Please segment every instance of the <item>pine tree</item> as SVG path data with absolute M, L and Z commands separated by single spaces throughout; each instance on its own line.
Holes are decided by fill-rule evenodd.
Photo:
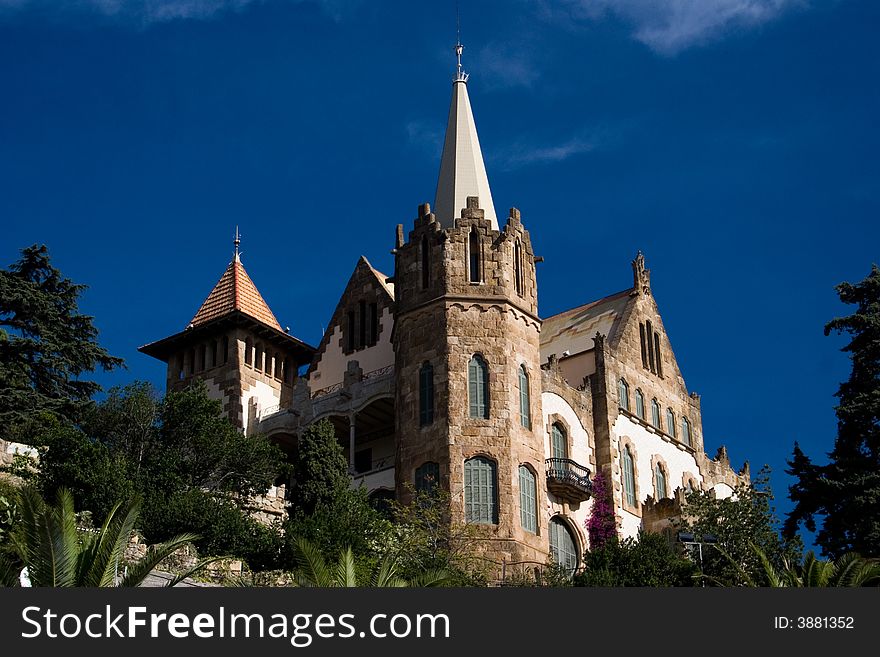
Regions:
M 843 283 L 835 287 L 842 302 L 858 306 L 852 315 L 832 320 L 825 326 L 825 335 L 833 332 L 849 334 L 853 338 L 842 350 L 850 354 L 852 369 L 849 379 L 840 385 L 837 395 L 838 432 L 827 465 L 815 465 L 796 442 L 787 472 L 799 480 L 788 489 L 796 507 L 788 515 L 785 525 L 785 532 L 791 536 L 802 522 L 808 530 L 815 531 L 817 515 L 823 520 L 816 539 L 825 555 L 836 558 L 852 550 L 866 557 L 880 557 L 880 268 L 875 264 L 867 278 L 857 284 Z
M 123 365 L 123 361 L 110 355 L 97 342 L 97 332 L 91 317 L 78 313 L 78 300 L 85 287 L 63 277 L 60 271 L 52 266 L 46 246 L 33 245 L 22 250 L 22 258 L 5 270 L 0 270 L 0 436 L 5 436 L 25 421 L 46 412 L 72 420 L 78 419 L 84 406 L 100 388 L 98 383 L 79 378 L 99 367 L 107 371 Z

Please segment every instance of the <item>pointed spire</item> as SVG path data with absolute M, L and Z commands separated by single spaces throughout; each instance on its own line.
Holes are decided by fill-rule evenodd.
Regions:
M 457 59 L 457 72 L 453 85 L 453 91 L 434 205 L 434 212 L 439 223 L 445 227 L 451 227 L 467 205 L 467 197 L 479 197 L 479 204 L 494 229 L 498 230 L 498 224 L 467 89 L 468 74 L 463 71 L 461 61 L 463 46 L 459 41 L 455 47 Z
M 234 241 L 234 258 L 190 322 L 190 326 L 197 326 L 236 311 L 241 312 L 280 331 L 281 326 L 249 276 L 241 262 L 239 249 L 241 240 L 237 226 Z

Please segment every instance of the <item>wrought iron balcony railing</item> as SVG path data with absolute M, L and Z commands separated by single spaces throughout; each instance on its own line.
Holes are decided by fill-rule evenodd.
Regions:
M 589 498 L 592 491 L 592 483 L 589 469 L 570 459 L 564 458 L 550 458 L 545 461 L 546 478 L 548 490 L 558 497 L 571 502 L 580 502 Z

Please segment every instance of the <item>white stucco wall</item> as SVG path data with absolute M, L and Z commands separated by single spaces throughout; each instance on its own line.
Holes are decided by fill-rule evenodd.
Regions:
M 621 437 L 629 438 L 635 451 L 634 462 L 636 468 L 638 501 L 642 504 L 648 496 L 656 497 L 653 474 L 652 457 L 659 456 L 665 463 L 667 471 L 667 496 L 681 486 L 684 474 L 690 474 L 698 484 L 703 481 L 695 459 L 691 453 L 648 429 L 627 416 L 620 413 L 612 427 L 612 435 L 615 445 L 619 446 Z M 626 511 L 622 511 L 622 535 L 635 537 L 641 525 L 641 518 Z M 622 465 L 618 456 L 615 475 L 622 494 Z M 622 510 L 622 498 L 618 496 L 614 501 L 618 508 Z
M 278 404 L 280 400 L 278 391 L 262 381 L 257 381 L 254 386 L 245 391 L 243 395 L 243 425 L 244 433 L 248 434 L 248 427 L 250 419 L 250 409 L 254 399 L 256 402 L 257 417 L 259 417 L 262 410 Z
M 325 388 L 342 382 L 349 361 L 354 360 L 358 361 L 360 368 L 365 374 L 393 364 L 394 356 L 391 340 L 393 321 L 390 310 L 386 308 L 379 319 L 381 328 L 376 345 L 364 348 L 348 355 L 344 353 L 341 345 L 342 327 L 337 325 L 333 327 L 326 349 L 323 353 L 317 367 L 308 379 L 311 392 Z
M 725 483 L 716 483 L 713 487 L 717 499 L 724 499 L 728 498 L 732 496 L 734 491 L 732 487 Z
M 569 431 L 569 458 L 590 469 L 591 476 L 594 472 L 594 466 L 591 462 L 593 452 L 588 433 L 575 412 L 563 398 L 554 393 L 544 392 L 541 396 L 543 415 L 545 458 L 551 458 L 551 445 L 550 441 L 551 419 L 554 414 L 565 421 Z M 580 548 L 586 548 L 585 538 L 586 534 L 585 525 L 592 504 L 589 500 L 578 505 L 569 505 L 568 516 L 579 531 Z M 545 526 L 551 516 L 562 512 L 564 506 L 548 491 L 543 526 Z

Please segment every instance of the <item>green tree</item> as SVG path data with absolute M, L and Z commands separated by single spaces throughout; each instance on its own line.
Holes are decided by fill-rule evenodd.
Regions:
M 762 562 L 751 546 L 758 545 L 774 567 L 782 567 L 786 561 L 793 562 L 799 560 L 803 545 L 798 537 L 786 540 L 780 536 L 778 519 L 772 505 L 773 497 L 769 482 L 770 474 L 769 468 L 765 466 L 756 475 L 750 485 L 738 485 L 730 497 L 717 499 L 710 492 L 696 490 L 687 494 L 686 517 L 682 524 L 681 529 L 693 532 L 699 539 L 709 535 L 716 537 L 718 549 L 709 544 L 702 546 L 703 572 L 715 581 L 733 585 L 742 583 L 741 573 L 746 572 L 752 577 L 760 579 L 764 570 Z M 741 567 L 735 568 L 730 559 Z
M 826 337 L 832 332 L 848 334 L 852 339 L 842 350 L 850 355 L 852 367 L 849 379 L 841 384 L 836 395 L 840 401 L 835 410 L 838 420 L 837 436 L 827 464 L 815 465 L 796 442 L 787 472 L 798 480 L 788 489 L 795 508 L 787 516 L 784 529 L 787 535 L 793 536 L 802 522 L 809 531 L 816 531 L 816 518 L 821 519 L 821 526 L 815 539 L 825 555 L 836 557 L 853 550 L 867 557 L 880 557 L 880 428 L 880 268 L 874 264 L 870 274 L 858 284 L 842 283 L 835 287 L 842 302 L 856 306 L 855 312 L 848 316 L 834 319 L 825 326 Z
M 352 489 L 346 454 L 337 440 L 332 422 L 325 419 L 307 427 L 299 438 L 297 452 L 292 466 L 293 478 L 288 512 L 289 518 L 285 526 L 286 545 L 284 551 L 284 564 L 291 567 L 295 562 L 296 540 L 306 539 L 327 559 L 334 558 L 345 549 L 351 549 L 363 573 L 374 565 L 377 557 L 375 546 L 383 542 L 389 526 L 388 521 L 371 505 L 365 489 Z
M 575 575 L 571 583 L 576 586 L 630 587 L 692 587 L 697 570 L 694 563 L 675 551 L 663 535 L 640 532 L 637 540 L 631 537 L 623 539 L 612 538 L 596 549 L 585 552 L 583 571 Z
M 351 548 L 345 548 L 339 554 L 337 563 L 328 565 L 320 550 L 305 539 L 298 539 L 295 544 L 297 566 L 296 581 L 299 586 L 331 588 L 342 587 L 428 587 L 441 586 L 449 581 L 449 575 L 441 570 L 427 570 L 406 579 L 400 575 L 397 560 L 391 555 L 386 555 L 367 577 L 359 576 L 359 570 Z
M 58 493 L 56 506 L 47 506 L 37 492 L 29 488 L 21 490 L 19 508 L 20 518 L 12 532 L 13 555 L 0 555 L 0 586 L 18 586 L 23 575 L 32 586 L 49 587 L 83 587 L 138 586 L 166 558 L 180 547 L 194 539 L 194 535 L 187 534 L 181 535 L 161 545 L 153 546 L 143 559 L 128 565 L 126 572 L 122 573 L 124 552 L 139 515 L 140 505 L 137 501 L 116 505 L 97 532 L 82 532 L 78 530 L 73 498 L 69 491 L 62 489 Z M 168 583 L 172 586 L 197 572 L 214 560 L 210 559 L 200 562 Z
M 46 246 L 34 245 L 21 250 L 21 259 L 6 270 L 0 270 L 0 437 L 15 437 L 20 425 L 36 414 L 48 412 L 69 420 L 78 421 L 93 395 L 101 389 L 98 383 L 80 378 L 99 367 L 108 371 L 123 365 L 123 361 L 111 355 L 97 343 L 98 332 L 93 323 L 93 318 L 79 313 L 78 303 L 85 286 L 73 283 L 51 264 Z
M 732 565 L 740 571 L 741 579 L 747 586 L 792 587 L 855 587 L 880 586 L 880 562 L 875 559 L 866 559 L 854 553 L 848 553 L 833 561 L 819 560 L 812 551 L 808 551 L 801 564 L 794 564 L 785 559 L 781 568 L 774 566 L 759 547 L 752 545 L 753 550 L 763 565 L 763 580 L 756 580 L 728 555 L 724 555 Z

